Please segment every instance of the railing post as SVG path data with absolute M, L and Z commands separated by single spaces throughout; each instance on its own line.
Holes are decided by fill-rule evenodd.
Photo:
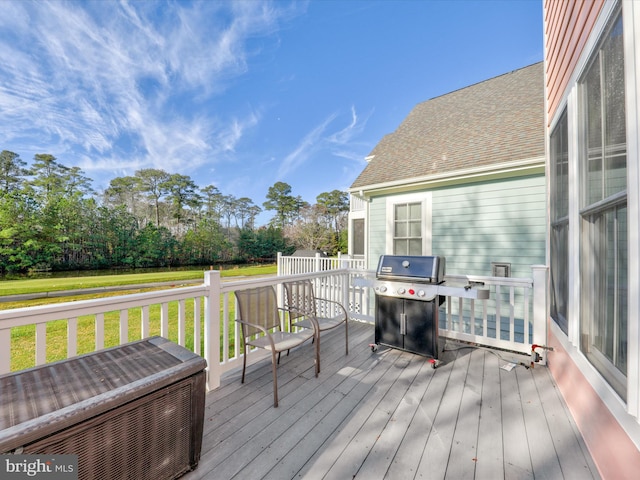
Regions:
M 547 277 L 548 267 L 545 265 L 532 265 L 533 285 L 533 335 L 532 344 L 547 346 Z M 546 365 L 546 349 L 537 350 L 541 357 L 540 364 Z
M 341 275 L 342 281 L 342 298 L 341 303 L 347 311 L 348 316 L 352 311 L 351 307 L 350 296 L 350 273 L 351 272 L 347 271 Z
M 277 276 L 281 276 L 285 273 L 282 272 L 282 254 L 281 252 L 277 252 Z
M 221 369 L 220 362 L 220 297 L 221 283 L 220 272 L 215 270 L 211 270 L 204 273 L 204 284 L 208 291 L 205 295 L 204 300 L 204 357 L 207 362 L 207 390 L 212 390 L 220 386 Z
M 319 252 L 316 252 L 315 257 L 315 261 L 314 272 L 319 272 L 321 271 L 321 267 L 320 254 Z

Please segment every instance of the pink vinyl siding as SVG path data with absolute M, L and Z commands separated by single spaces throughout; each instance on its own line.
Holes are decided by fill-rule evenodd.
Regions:
M 567 1 L 544 0 L 546 77 L 548 118 L 550 122 L 554 115 L 581 53 L 604 3 L 604 0 L 582 1 Z

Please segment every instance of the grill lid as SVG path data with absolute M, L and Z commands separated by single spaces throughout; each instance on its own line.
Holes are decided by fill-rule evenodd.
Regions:
M 379 279 L 412 281 L 430 283 L 440 283 L 444 281 L 445 269 L 445 258 L 438 256 L 417 256 L 395 255 L 381 255 L 379 261 L 376 276 Z

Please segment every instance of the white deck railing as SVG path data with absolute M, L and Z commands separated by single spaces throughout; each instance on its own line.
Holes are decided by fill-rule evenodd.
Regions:
M 278 251 L 277 260 L 277 275 L 279 276 L 300 274 L 305 273 L 320 272 L 329 270 L 342 269 L 363 270 L 367 267 L 364 258 L 353 258 L 340 254 L 336 257 L 323 257 L 318 253 L 313 257 L 304 257 L 284 256 Z
M 546 301 L 546 282 L 547 270 L 546 266 L 532 266 L 532 279 L 476 276 L 466 276 L 448 275 L 444 278 L 448 280 L 478 282 L 490 289 L 490 298 L 486 300 L 475 300 L 449 296 L 441 308 L 440 323 L 440 336 L 518 352 L 527 354 L 531 353 L 531 344 L 546 345 L 547 308 Z M 542 355 L 544 364 L 546 357 L 543 351 L 537 351 Z
M 350 313 L 351 320 L 374 322 L 374 299 L 370 288 L 356 286 L 363 284 L 363 278 L 374 278 L 374 272 L 357 269 L 338 268 L 297 274 L 229 282 L 222 282 L 218 271 L 205 271 L 202 285 L 96 299 L 0 311 L 0 374 L 11 371 L 11 349 L 17 338 L 12 338 L 12 333 L 29 326 L 34 327 L 33 344 L 26 347 L 33 352 L 34 365 L 47 363 L 48 344 L 66 342 L 66 358 L 80 353 L 78 346 L 90 344 L 90 351 L 112 346 L 148 336 L 154 331 L 205 357 L 208 365 L 208 389 L 217 388 L 222 373 L 241 366 L 241 352 L 238 327 L 235 321 L 235 291 L 257 286 L 274 285 L 282 302 L 281 282 L 294 278 L 312 278 L 318 296 L 340 301 Z M 528 353 L 532 343 L 544 345 L 546 341 L 546 267 L 534 267 L 532 279 L 509 279 L 489 277 L 468 277 L 474 281 L 482 281 L 492 289 L 492 299 L 481 302 L 450 298 L 441 309 L 440 334 L 446 337 Z M 47 327 L 54 322 L 65 323 L 62 333 L 49 333 Z M 261 358 L 261 352 L 250 352 L 251 358 Z

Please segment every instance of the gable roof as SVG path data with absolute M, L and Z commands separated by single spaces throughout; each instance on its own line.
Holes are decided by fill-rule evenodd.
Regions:
M 528 159 L 543 157 L 545 153 L 544 104 L 544 79 L 543 62 L 532 65 L 426 101 L 417 105 L 394 132 L 383 137 L 367 158 L 369 163 L 353 183 L 351 189 L 406 180 L 409 184 L 411 179 Z

